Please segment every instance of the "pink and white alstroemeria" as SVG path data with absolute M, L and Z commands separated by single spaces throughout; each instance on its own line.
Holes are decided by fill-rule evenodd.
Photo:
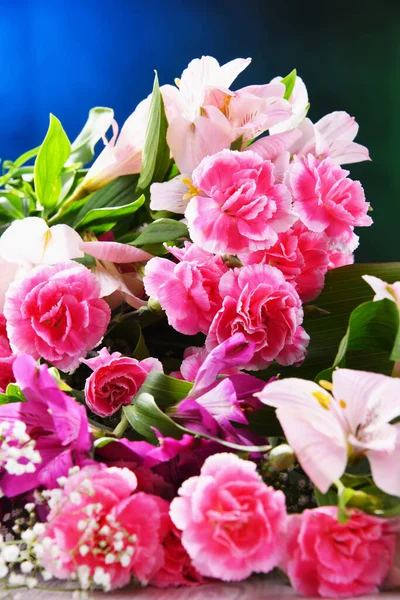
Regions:
M 37 217 L 28 217 L 21 220 L 14 221 L 5 231 L 0 239 L 0 311 L 2 311 L 6 292 L 10 284 L 17 278 L 21 278 L 35 266 L 42 264 L 50 265 L 76 258 L 82 258 L 84 254 L 80 247 L 81 239 L 78 233 L 67 225 L 61 224 L 49 228 L 45 220 Z
M 273 134 L 283 133 L 297 127 L 305 118 L 309 107 L 309 101 L 307 89 L 302 79 L 297 75 L 293 90 L 289 99 L 289 104 L 291 105 L 292 113 L 290 117 L 284 121 L 277 124 L 270 128 L 270 132 Z M 282 77 L 276 77 L 270 81 L 272 85 L 282 81 Z
M 305 157 L 310 153 L 319 158 L 323 158 L 330 157 L 335 163 L 340 165 L 361 162 L 366 160 L 370 160 L 369 153 L 367 148 L 353 141 L 357 134 L 359 127 L 354 118 L 344 111 L 335 111 L 321 118 L 317 123 L 313 124 L 309 119 L 305 119 L 298 127 L 303 133 L 302 137 L 295 143 L 291 149 L 291 153 L 299 157 Z
M 164 210 L 183 215 L 190 200 L 194 195 L 198 195 L 198 190 L 194 188 L 191 177 L 191 173 L 184 173 L 175 177 L 168 181 L 161 183 L 153 183 L 150 188 L 150 209 L 155 211 Z
M 167 141 L 179 170 L 183 173 L 193 171 L 205 156 L 215 153 L 225 148 L 229 148 L 235 137 L 234 133 L 227 118 L 217 105 L 221 103 L 222 98 L 231 96 L 229 87 L 236 78 L 250 63 L 251 59 L 236 59 L 221 66 L 215 58 L 208 56 L 204 56 L 200 59 L 194 59 L 183 72 L 180 79 L 176 81 L 178 88 L 168 85 L 162 86 L 161 90 L 164 101 L 171 108 L 166 111 L 169 124 L 167 135 Z
M 227 96 L 225 102 L 226 106 L 221 109 L 226 115 L 234 131 L 234 139 L 242 137 L 242 148 L 246 148 L 246 143 L 260 135 L 275 125 L 290 118 L 292 114 L 292 110 L 290 104 L 283 98 L 285 91 L 285 85 L 279 82 L 269 84 L 248 86 L 233 93 L 232 96 Z
M 105 242 L 97 241 L 81 242 L 79 247 L 87 254 L 93 256 L 96 260 L 96 266 L 92 269 L 92 273 L 96 276 L 100 284 L 100 296 L 106 299 L 111 308 L 113 309 L 120 305 L 124 301 L 134 308 L 140 308 L 147 303 L 140 298 L 143 294 L 143 283 L 134 267 L 128 267 L 125 269 L 120 269 L 115 265 L 132 265 L 132 263 L 147 261 L 152 258 L 152 255 L 140 249 L 121 243 L 110 241 Z
M 400 310 L 400 281 L 390 284 L 374 276 L 364 275 L 362 278 L 369 284 L 375 293 L 373 301 L 378 301 L 386 298 L 393 301 L 397 304 Z
M 400 496 L 400 423 L 390 424 L 400 413 L 400 379 L 373 373 L 338 368 L 333 374 L 333 381 L 331 393 L 314 382 L 293 378 L 272 382 L 256 395 L 263 403 L 277 408 L 276 413 L 289 443 L 293 448 L 303 469 L 322 493 L 326 493 L 330 486 L 342 476 L 349 460 L 364 456 L 368 458 L 375 484 L 388 494 Z
M 21 220 L 14 221 L 5 231 L 0 239 L 0 255 L 4 260 L 21 265 L 53 264 L 75 258 L 82 258 L 84 254 L 79 247 L 81 240 L 80 235 L 67 225 L 61 224 L 49 228 L 45 220 L 37 217 L 28 217 Z
M 103 139 L 105 147 L 101 153 L 90 168 L 79 188 L 82 195 L 86 195 L 105 186 L 109 182 L 118 177 L 124 175 L 140 173 L 142 164 L 142 155 L 145 139 L 151 96 L 150 96 L 138 104 L 135 110 L 128 118 L 125 122 L 118 135 L 118 124 L 114 119 L 111 124 L 113 134 L 109 142 L 104 135 Z

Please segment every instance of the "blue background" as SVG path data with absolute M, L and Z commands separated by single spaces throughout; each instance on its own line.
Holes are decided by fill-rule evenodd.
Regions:
M 3 0 L 0 4 L 0 37 L 1 75 L 0 98 L 0 157 L 12 159 L 41 142 L 47 129 L 49 111 L 60 118 L 70 138 L 74 138 L 84 123 L 90 107 L 102 105 L 114 108 L 117 120 L 121 125 L 140 100 L 151 91 L 154 68 L 158 70 L 161 83 L 172 83 L 191 59 L 206 54 L 214 55 L 222 63 L 236 57 L 253 57 L 253 62 L 237 81 L 237 87 L 253 83 L 266 83 L 275 75 L 285 75 L 295 67 L 306 82 L 311 100 L 310 118 L 315 121 L 332 110 L 345 110 L 355 116 L 360 125 L 358 141 L 369 147 L 373 163 L 351 166 L 352 176 L 361 180 L 374 210 L 375 225 L 368 230 L 361 230 L 361 246 L 356 259 L 374 261 L 400 259 L 397 230 L 400 218 L 399 150 L 400 128 L 400 3 L 351 0 L 334 2 L 281 0 L 215 0 L 183 1 L 89 0 L 64 2 L 45 0 Z

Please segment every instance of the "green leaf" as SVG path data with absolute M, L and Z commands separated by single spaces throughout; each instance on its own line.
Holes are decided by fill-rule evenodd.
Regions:
M 149 224 L 134 240 L 128 243 L 134 246 L 141 246 L 166 242 L 171 242 L 182 237 L 188 237 L 188 230 L 186 225 L 182 222 L 171 219 L 163 218 Z
M 145 196 L 143 195 L 136 200 L 127 205 L 92 209 L 75 225 L 75 229 L 78 231 L 85 229 L 90 229 L 99 231 L 99 226 L 102 225 L 101 230 L 106 231 L 110 229 L 120 220 L 133 214 L 144 204 Z
M 0 214 L 4 214 L 10 221 L 24 218 L 23 208 L 21 198 L 11 193 L 5 193 L 0 196 Z
M 7 387 L 5 393 L 0 393 L 0 405 L 17 402 L 26 402 L 27 400 L 18 385 L 14 383 L 10 383 Z
M 314 487 L 314 492 L 315 496 L 318 506 L 336 506 L 338 498 L 337 492 L 332 488 L 331 488 L 324 494 L 321 493 L 317 487 Z
M 144 383 L 140 389 L 140 393 L 145 392 L 151 394 L 154 398 L 157 404 L 163 408 L 168 408 L 187 397 L 194 384 L 174 378 L 153 370 L 147 377 Z
M 294 68 L 288 75 L 281 80 L 281 81 L 285 86 L 286 88 L 284 96 L 284 99 L 289 100 L 294 88 L 297 76 L 297 72 Z
M 95 107 L 90 110 L 88 119 L 78 136 L 71 145 L 71 154 L 66 164 L 71 165 L 75 163 L 80 163 L 85 164 L 92 160 L 94 156 L 94 149 L 97 143 L 107 131 L 111 125 L 114 117 L 114 113 L 113 109 L 104 107 Z
M 230 149 L 233 151 L 239 151 L 242 149 L 243 143 L 243 135 L 241 135 L 241 136 L 231 143 L 231 145 Z
M 74 183 L 75 178 L 76 174 L 73 170 L 68 172 L 63 172 L 61 175 L 61 188 L 59 200 L 59 203 L 62 203 L 69 193 Z
M 138 394 L 135 398 L 133 404 L 123 407 L 123 412 L 132 428 L 152 443 L 157 443 L 157 437 L 152 428 L 157 429 L 163 435 L 177 439 L 181 439 L 184 433 L 203 438 L 215 441 L 231 449 L 246 452 L 263 452 L 268 451 L 271 447 L 270 445 L 262 446 L 245 446 L 218 439 L 204 434 L 200 434 L 184 427 L 176 423 L 158 407 L 152 395 L 146 392 L 142 393 L 140 389 Z
M 118 441 L 117 438 L 113 437 L 103 437 L 96 439 L 93 444 L 95 449 L 101 448 L 109 444 L 109 443 Z
M 139 195 L 135 192 L 138 179 L 138 175 L 128 175 L 117 178 L 104 187 L 90 195 L 85 201 L 71 224 L 75 229 L 83 220 L 89 212 L 95 209 L 105 208 L 108 209 L 115 207 L 119 207 L 128 205 L 138 199 Z
M 41 205 L 46 209 L 51 209 L 56 205 L 59 199 L 61 190 L 61 173 L 64 165 L 70 154 L 71 148 L 69 140 L 64 131 L 60 122 L 55 116 L 51 114 L 49 128 L 36 158 L 34 169 L 34 180 L 37 197 Z
M 14 168 L 18 168 L 33 158 L 37 155 L 40 149 L 40 146 L 26 152 L 19 157 L 12 163 Z
M 123 351 L 124 355 L 133 357 L 138 360 L 142 360 L 149 357 L 150 355 L 147 348 L 140 324 L 136 321 L 123 321 L 114 326 L 112 326 L 104 341 L 104 346 L 109 346 L 114 345 L 116 341 L 118 346 L 123 345 Z
M 138 184 L 139 188 L 144 189 L 148 187 L 152 181 L 162 181 L 169 168 L 170 156 L 170 152 L 166 140 L 166 136 L 168 124 L 165 112 L 163 100 L 159 87 L 157 72 L 155 76 L 151 100 L 148 119 L 145 142 L 143 152 L 142 168 Z
M 181 439 L 184 430 L 162 411 L 156 404 L 152 395 L 148 393 L 140 391 L 138 395 L 136 396 L 132 405 L 123 407 L 123 411 L 132 428 L 144 437 L 153 443 L 157 443 L 157 437 L 152 428 L 153 427 L 160 431 L 163 435 L 177 439 Z
M 323 371 L 330 368 L 334 362 L 341 341 L 346 333 L 351 313 L 357 306 L 372 299 L 373 292 L 366 282 L 362 279 L 362 275 L 368 274 L 376 276 L 390 283 L 400 280 L 400 263 L 373 263 L 371 264 L 356 264 L 342 267 L 329 271 L 326 277 L 324 290 L 318 298 L 313 301 L 313 305 L 317 305 L 323 312 L 311 311 L 310 315 L 306 314 L 303 325 L 311 338 L 305 362 L 299 367 L 283 367 L 275 364 L 266 370 L 258 372 L 257 376 L 265 380 L 279 373 L 284 377 L 298 377 L 312 380 Z M 369 348 L 361 352 L 352 350 L 346 358 L 346 365 L 350 368 L 376 372 L 390 375 L 393 365 L 389 360 L 388 352 L 377 349 Z
M 329 377 L 333 369 L 338 366 L 345 366 L 347 353 L 352 350 L 367 352 L 373 350 L 383 351 L 387 353 L 388 360 L 392 356 L 392 360 L 396 360 L 395 356 L 400 356 L 400 347 L 395 345 L 399 330 L 399 311 L 395 302 L 386 299 L 376 302 L 372 301 L 361 304 L 351 313 L 348 326 L 347 331 L 340 343 L 338 352 L 334 360 L 332 367 L 319 375 L 321 379 Z

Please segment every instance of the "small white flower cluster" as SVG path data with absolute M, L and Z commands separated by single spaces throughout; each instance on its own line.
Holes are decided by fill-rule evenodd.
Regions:
M 5 469 L 10 475 L 22 475 L 35 472 L 37 464 L 41 464 L 41 457 L 39 452 L 35 448 L 35 441 L 31 439 L 27 432 L 25 423 L 17 420 L 13 422 L 3 421 L 0 424 L 0 469 Z
M 41 567 L 40 562 L 40 557 L 41 545 L 37 540 L 45 532 L 45 525 L 41 523 L 36 523 L 35 507 L 35 503 L 27 503 L 24 508 L 28 515 L 28 519 L 22 518 L 18 519 L 12 528 L 14 532 L 19 534 L 19 538 L 0 535 L 0 579 L 4 580 L 7 576 L 6 588 L 20 587 L 25 586 L 30 589 L 35 587 L 38 583 L 38 577 L 46 581 L 50 579 L 52 575 Z M 21 531 L 21 529 L 26 524 L 30 525 Z

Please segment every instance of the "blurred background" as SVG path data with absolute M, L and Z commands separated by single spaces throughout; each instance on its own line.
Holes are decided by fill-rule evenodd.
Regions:
M 265 83 L 277 75 L 285 75 L 295 67 L 306 83 L 311 101 L 309 116 L 314 121 L 334 110 L 344 110 L 355 116 L 361 128 L 356 141 L 368 146 L 373 162 L 350 166 L 352 177 L 361 180 L 373 209 L 374 227 L 359 231 L 361 242 L 356 261 L 387 261 L 400 260 L 398 227 L 400 215 L 400 2 L 393 0 L 338 0 L 334 2 L 282 0 L 72 0 L 65 2 L 58 0 L 0 0 L 0 43 L 2 84 L 0 88 L 0 158 L 14 159 L 25 151 L 40 144 L 46 132 L 50 111 L 61 120 L 70 140 L 74 139 L 86 120 L 89 109 L 94 106 L 108 106 L 114 108 L 117 121 L 122 124 L 140 100 L 150 93 L 153 80 L 153 69 L 158 69 L 160 83 L 173 83 L 191 59 L 206 54 L 214 56 L 222 63 L 237 57 L 253 57 L 253 62 L 234 84 L 237 88 L 254 83 Z

